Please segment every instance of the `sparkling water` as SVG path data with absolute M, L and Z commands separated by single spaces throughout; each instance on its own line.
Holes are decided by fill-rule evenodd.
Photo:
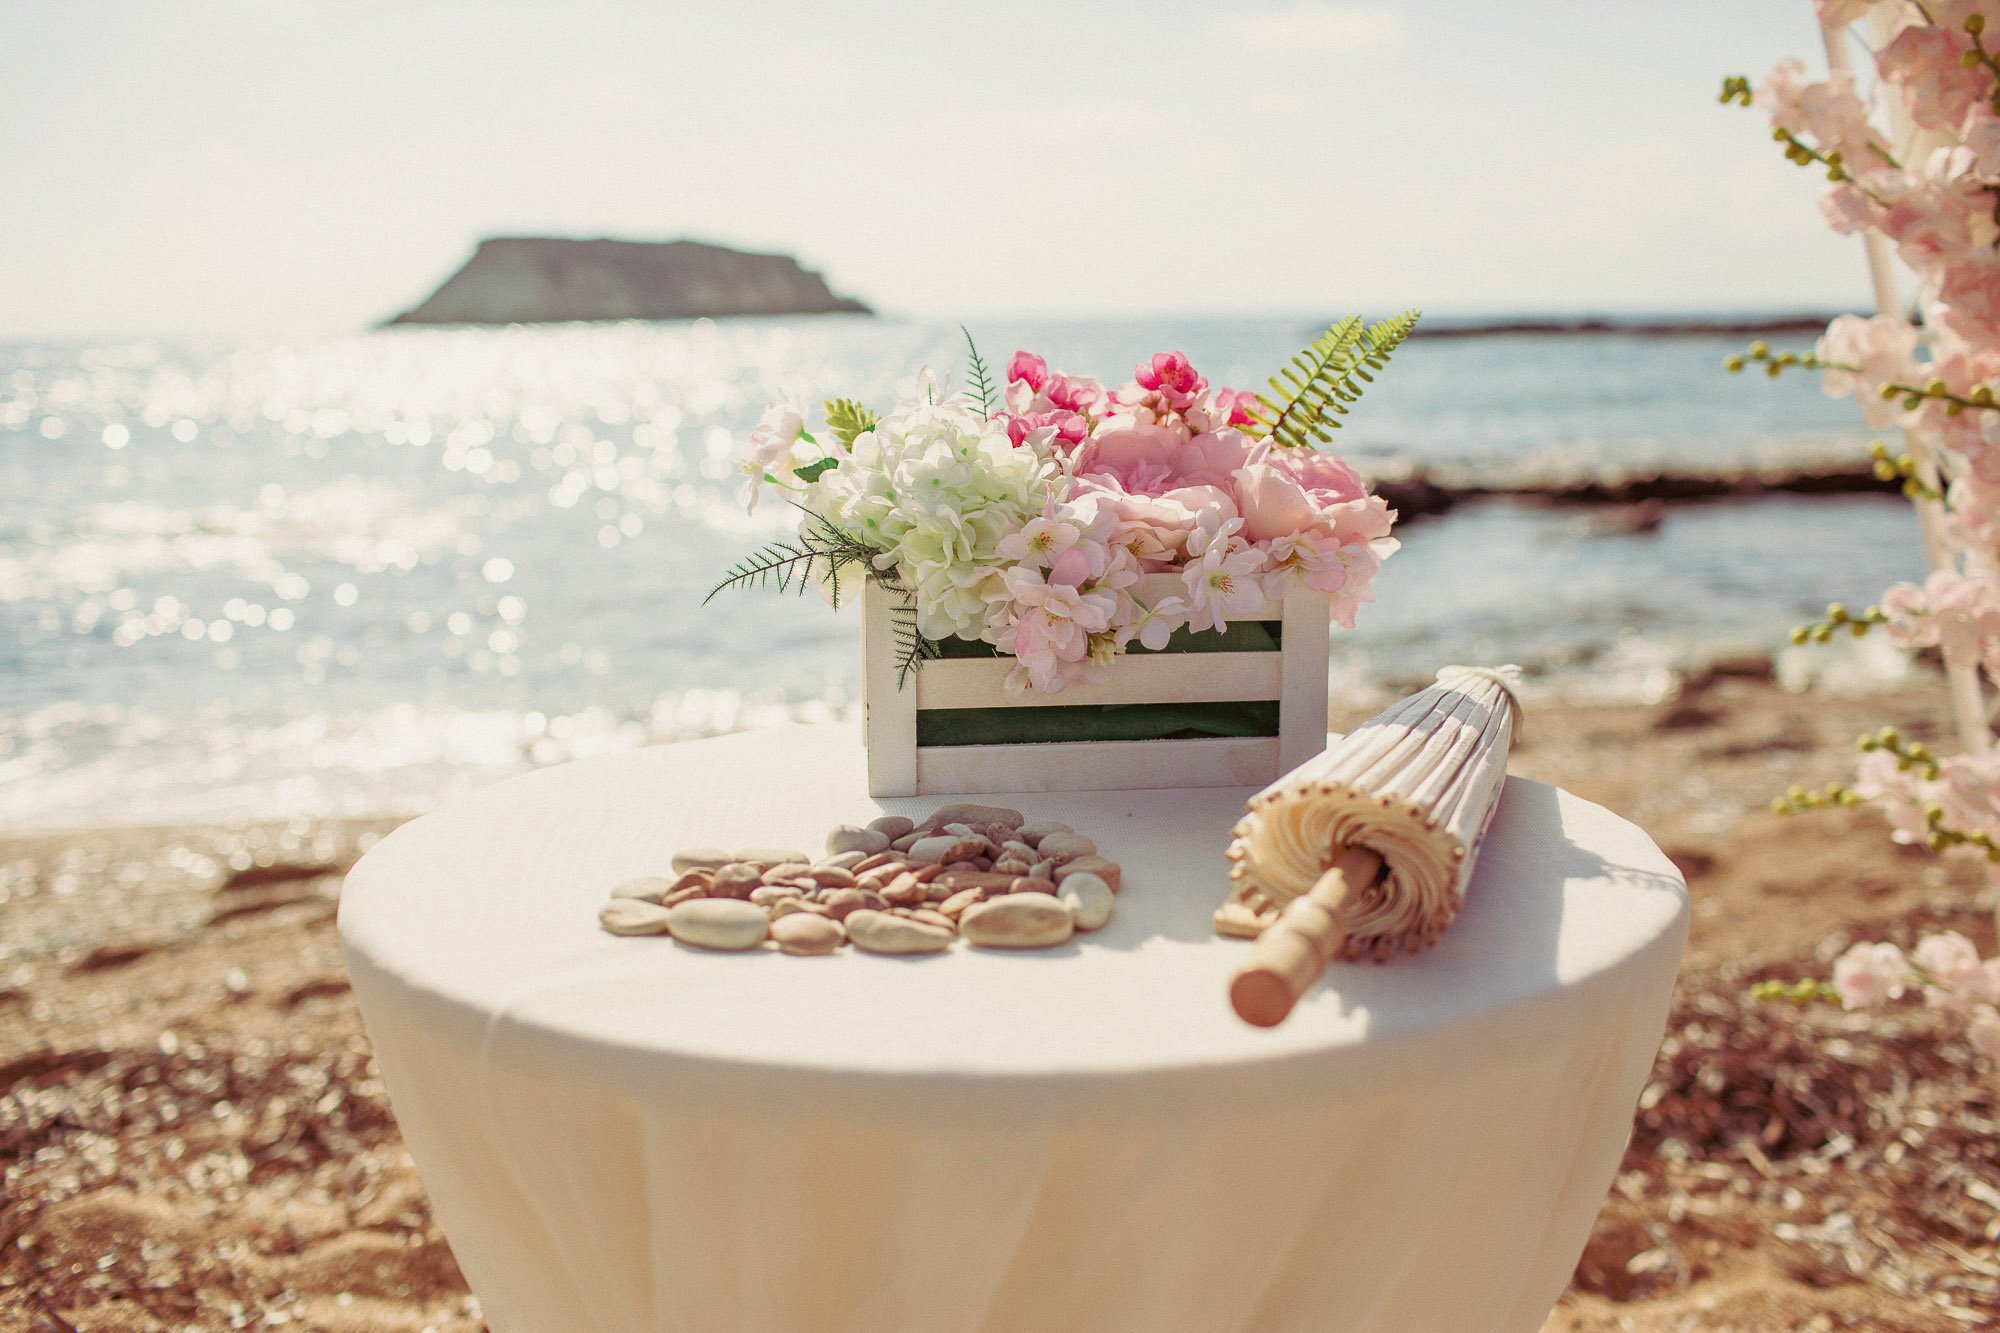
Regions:
M 424 809 L 449 792 L 540 763 L 789 719 L 838 719 L 856 707 L 858 614 L 769 592 L 702 597 L 728 563 L 790 529 L 796 512 L 768 497 L 753 518 L 739 505 L 736 443 L 774 394 L 845 395 L 886 407 L 925 363 L 959 371 L 964 341 L 953 326 L 845 318 L 379 332 L 285 344 L 0 344 L 0 827 Z M 1487 503 L 1409 527 L 1356 631 L 1336 636 L 1336 687 L 1359 699 L 1455 660 L 1516 660 L 1577 691 L 1644 690 L 1675 662 L 1723 647 L 1766 649 L 1835 597 L 1860 604 L 1921 567 L 1913 520 L 1900 500 L 1858 496 L 1673 507 L 1655 533 L 1622 532 L 1596 511 Z M 1737 339 L 1600 337 L 1423 340 L 1406 347 L 1338 441 L 1363 466 L 1415 459 L 1498 477 L 1854 459 L 1868 444 L 1854 413 L 1798 374 L 1779 383 L 1721 373 Z M 1065 369 L 1121 381 L 1144 354 L 1180 347 L 1217 383 L 1255 385 L 1313 334 L 1307 320 L 983 323 L 972 330 L 995 365 L 1025 346 Z

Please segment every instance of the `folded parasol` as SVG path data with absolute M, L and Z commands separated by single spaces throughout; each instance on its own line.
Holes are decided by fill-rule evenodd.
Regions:
M 1518 667 L 1491 669 L 1456 666 L 1439 671 L 1435 685 L 1382 711 L 1250 800 L 1228 853 L 1233 891 L 1214 917 L 1217 933 L 1257 939 L 1254 955 L 1231 983 L 1231 1003 L 1246 1021 L 1267 1027 L 1281 1022 L 1333 957 L 1385 959 L 1432 944 L 1460 910 L 1478 848 L 1505 784 L 1507 755 L 1519 725 Z

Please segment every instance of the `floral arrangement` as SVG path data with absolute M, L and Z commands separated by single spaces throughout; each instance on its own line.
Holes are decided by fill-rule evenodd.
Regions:
M 1984 677 L 2000 679 L 2000 49 L 1990 28 L 2000 21 L 2000 5 L 1987 0 L 1816 0 L 1830 65 L 1826 78 L 1810 79 L 1801 60 L 1787 59 L 1755 88 L 1741 76 L 1724 81 L 1722 101 L 1763 108 L 1788 159 L 1827 175 L 1821 210 L 1832 229 L 1864 238 L 1880 313 L 1836 317 L 1811 353 L 1775 352 L 1760 342 L 1729 362 L 1731 371 L 1759 363 L 1774 378 L 1793 366 L 1821 371 L 1828 395 L 1854 398 L 1871 427 L 1900 431 L 1901 446 L 1875 445 L 1876 475 L 1901 484 L 1919 512 L 1931 570 L 1923 584 L 1897 584 L 1862 613 L 1831 605 L 1824 621 L 1794 631 L 1794 642 L 1827 642 L 1837 631 L 1861 635 L 1880 627 L 1898 646 L 1941 649 L 1957 725 L 1958 752 L 1941 756 L 1887 728 L 1863 737 L 1856 781 L 1813 792 L 1795 786 L 1776 806 L 1781 812 L 1873 802 L 1886 812 L 1896 841 L 1985 858 L 2000 879 L 2000 764 L 1987 714 Z M 1858 944 L 1839 959 L 1832 982 L 1759 988 L 1767 996 L 1839 998 L 1850 1008 L 1878 1003 L 1919 985 L 1933 1001 L 1969 1012 L 1971 1036 L 1983 1051 L 2000 1057 L 2000 963 L 1980 964 L 1973 945 L 1956 935 L 1927 938 L 1908 959 L 1892 944 Z M 1907 305 L 1891 255 L 1914 277 L 1914 306 Z M 1865 85 L 1850 66 L 1857 47 L 1872 66 Z
M 1392 512 L 1337 455 L 1318 449 L 1418 321 L 1415 311 L 1366 327 L 1357 316 L 1337 321 L 1271 381 L 1272 396 L 1214 386 L 1177 351 L 1151 356 L 1121 389 L 1051 369 L 1042 357 L 1018 351 L 998 387 L 968 333 L 970 387 L 957 393 L 926 370 L 915 397 L 882 416 L 846 398 L 824 403 L 825 432 L 808 432 L 801 408 L 785 402 L 767 409 L 745 449 L 746 501 L 753 509 L 764 486 L 775 487 L 804 514 L 798 539 L 768 546 L 732 569 L 718 586 L 821 587 L 834 603 L 855 578 L 871 578 L 907 596 L 900 632 L 906 673 L 948 639 L 979 641 L 1015 659 L 1006 687 L 1052 694 L 1107 667 L 1132 644 L 1162 650 L 1177 631 L 1220 631 L 1298 583 L 1329 594 L 1335 620 L 1351 628 L 1382 560 L 1396 549 Z M 1176 576 L 1176 591 L 1144 599 L 1140 579 L 1153 573 Z

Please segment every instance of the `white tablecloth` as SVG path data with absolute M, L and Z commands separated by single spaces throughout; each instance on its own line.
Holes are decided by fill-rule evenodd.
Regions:
M 1433 951 L 1387 964 L 1339 964 L 1282 1028 L 1252 1030 L 1229 1011 L 1225 981 L 1248 945 L 1212 938 L 1207 919 L 1225 891 L 1222 852 L 1247 790 L 1124 792 L 993 799 L 1076 825 L 1126 869 L 1111 925 L 1042 954 L 954 950 L 930 957 L 725 955 L 600 932 L 596 909 L 620 879 L 662 871 L 681 845 L 817 847 L 830 825 L 934 808 L 933 798 L 872 801 L 852 729 L 796 727 L 676 745 L 540 771 L 458 801 L 393 833 L 347 879 L 339 922 L 354 985 L 395 1109 L 456 1255 L 497 1333 L 666 1330 L 1376 1330 L 1393 1333 L 1536 1330 L 1563 1288 L 1616 1166 L 1661 1029 L 1688 922 L 1682 879 L 1639 829 L 1559 789 L 1512 782 L 1460 919 Z

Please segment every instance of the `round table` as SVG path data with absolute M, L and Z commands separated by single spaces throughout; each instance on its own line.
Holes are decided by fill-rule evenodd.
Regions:
M 600 931 L 596 911 L 619 880 L 662 870 L 682 845 L 817 847 L 831 825 L 935 809 L 939 798 L 870 799 L 853 728 L 790 726 L 542 769 L 462 799 L 400 828 L 354 867 L 340 902 L 340 931 L 356 994 L 398 1118 L 452 1247 L 495 1333 L 667 1330 L 1380 1330 L 1386 1333 L 1537 1330 L 1563 1288 L 1620 1158 L 1635 1102 L 1660 1038 L 1689 915 L 1682 877 L 1640 830 L 1558 788 L 1510 781 L 1459 919 L 1432 951 L 1383 964 L 1338 964 L 1281 1028 L 1254 1030 L 1231 1013 L 1225 983 L 1249 946 L 1212 937 L 1208 918 L 1226 890 L 1222 854 L 1246 788 L 977 797 L 1074 824 L 1126 870 L 1109 926 L 1045 953 L 953 950 L 933 956 L 718 954 Z

